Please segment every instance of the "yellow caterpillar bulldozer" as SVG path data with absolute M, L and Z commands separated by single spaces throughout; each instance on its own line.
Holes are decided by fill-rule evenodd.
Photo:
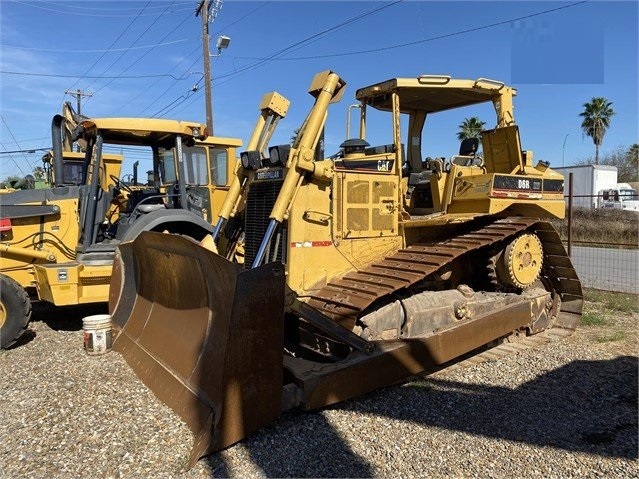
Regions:
M 52 124 L 53 151 L 44 158 L 50 188 L 7 192 L 0 195 L 0 344 L 3 349 L 13 345 L 26 329 L 31 317 L 31 301 L 43 301 L 59 306 L 107 302 L 114 254 L 118 243 L 132 239 L 142 231 L 161 231 L 184 235 L 199 241 L 210 235 L 237 165 L 236 150 L 243 143 L 239 139 L 208 136 L 205 124 L 159 119 L 129 118 L 78 118 L 68 106 L 61 115 L 55 115 Z M 136 169 L 128 182 L 120 178 L 123 156 L 104 152 L 104 145 L 134 148 L 153 162 L 145 182 L 138 182 Z M 288 107 L 288 100 L 274 93 L 265 97 L 256 135 L 267 138 Z M 73 152 L 73 141 L 80 142 L 85 152 Z M 237 238 L 228 237 L 237 246 Z
M 317 409 L 445 366 L 456 360 L 500 344 L 551 331 L 571 332 L 582 316 L 582 287 L 556 231 L 545 218 L 564 217 L 563 178 L 542 161 L 533 164 L 533 152 L 523 149 L 513 113 L 514 88 L 490 79 L 465 80 L 436 75 L 391 79 L 356 90 L 360 108 L 359 137 L 345 139 L 338 153 L 318 160 L 316 155 L 330 104 L 342 99 L 346 83 L 337 73 L 328 71 L 316 74 L 308 91 L 316 99 L 292 144 L 245 151 L 212 235 L 217 242 L 231 223 L 244 234 L 244 264 L 232 262 L 219 242 L 217 255 L 188 238 L 143 231 L 133 241 L 120 243 L 111 286 L 110 309 L 117 332 L 113 348 L 121 353 L 142 380 L 189 425 L 195 436 L 190 465 L 202 456 L 235 443 L 292 408 Z M 479 140 L 464 141 L 456 154 L 422 160 L 423 130 L 427 115 L 491 102 L 496 112 L 495 127 L 481 132 L 482 155 L 478 154 Z M 386 117 L 388 142 L 372 146 L 365 139 L 371 110 Z

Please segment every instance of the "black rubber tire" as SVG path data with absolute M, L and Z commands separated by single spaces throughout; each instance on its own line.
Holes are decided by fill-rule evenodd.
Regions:
M 0 296 L 1 306 L 3 310 L 0 314 L 5 314 L 4 323 L 0 328 L 0 349 L 5 349 L 13 345 L 22 335 L 26 330 L 31 317 L 32 307 L 29 297 L 25 290 L 13 279 L 4 275 L 0 275 Z

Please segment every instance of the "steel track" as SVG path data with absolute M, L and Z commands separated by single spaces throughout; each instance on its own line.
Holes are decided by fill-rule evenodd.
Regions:
M 342 324 L 353 324 L 355 319 L 375 302 L 388 297 L 425 279 L 465 255 L 471 255 L 481 248 L 486 248 L 500 241 L 509 239 L 524 231 L 535 233 L 541 240 L 544 253 L 544 265 L 542 273 L 554 295 L 556 308 L 553 326 L 573 331 L 581 315 L 583 300 L 581 284 L 559 236 L 550 223 L 535 218 L 512 217 L 496 219 L 488 224 L 469 224 L 470 232 L 435 243 L 414 244 L 360 271 L 348 273 L 342 278 L 331 281 L 317 293 L 313 294 L 308 304 L 330 318 Z

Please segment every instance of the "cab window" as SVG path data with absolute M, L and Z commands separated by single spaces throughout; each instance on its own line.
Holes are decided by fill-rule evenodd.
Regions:
M 193 185 L 207 185 L 208 183 L 207 161 L 205 148 L 195 146 L 197 147 L 183 147 L 183 152 L 186 170 L 186 183 Z
M 64 173 L 63 183 L 67 184 L 80 185 L 82 180 L 83 172 L 83 162 L 69 161 L 63 161 L 63 175 Z
M 214 184 L 220 186 L 224 186 L 228 184 L 227 171 L 228 155 L 226 149 L 216 148 L 210 148 L 209 150 L 211 161 L 211 177 Z
M 162 184 L 172 183 L 176 181 L 177 179 L 173 149 L 169 150 L 160 150 L 159 155 L 159 166 L 161 181 Z

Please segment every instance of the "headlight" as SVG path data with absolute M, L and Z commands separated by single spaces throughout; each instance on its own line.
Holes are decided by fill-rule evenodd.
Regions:
M 290 152 L 290 145 L 277 145 L 279 146 L 269 147 L 269 153 L 268 166 L 274 166 L 284 165 L 287 163 Z
M 240 154 L 241 163 L 244 169 L 259 169 L 261 166 L 261 156 L 259 151 L 245 151 Z

